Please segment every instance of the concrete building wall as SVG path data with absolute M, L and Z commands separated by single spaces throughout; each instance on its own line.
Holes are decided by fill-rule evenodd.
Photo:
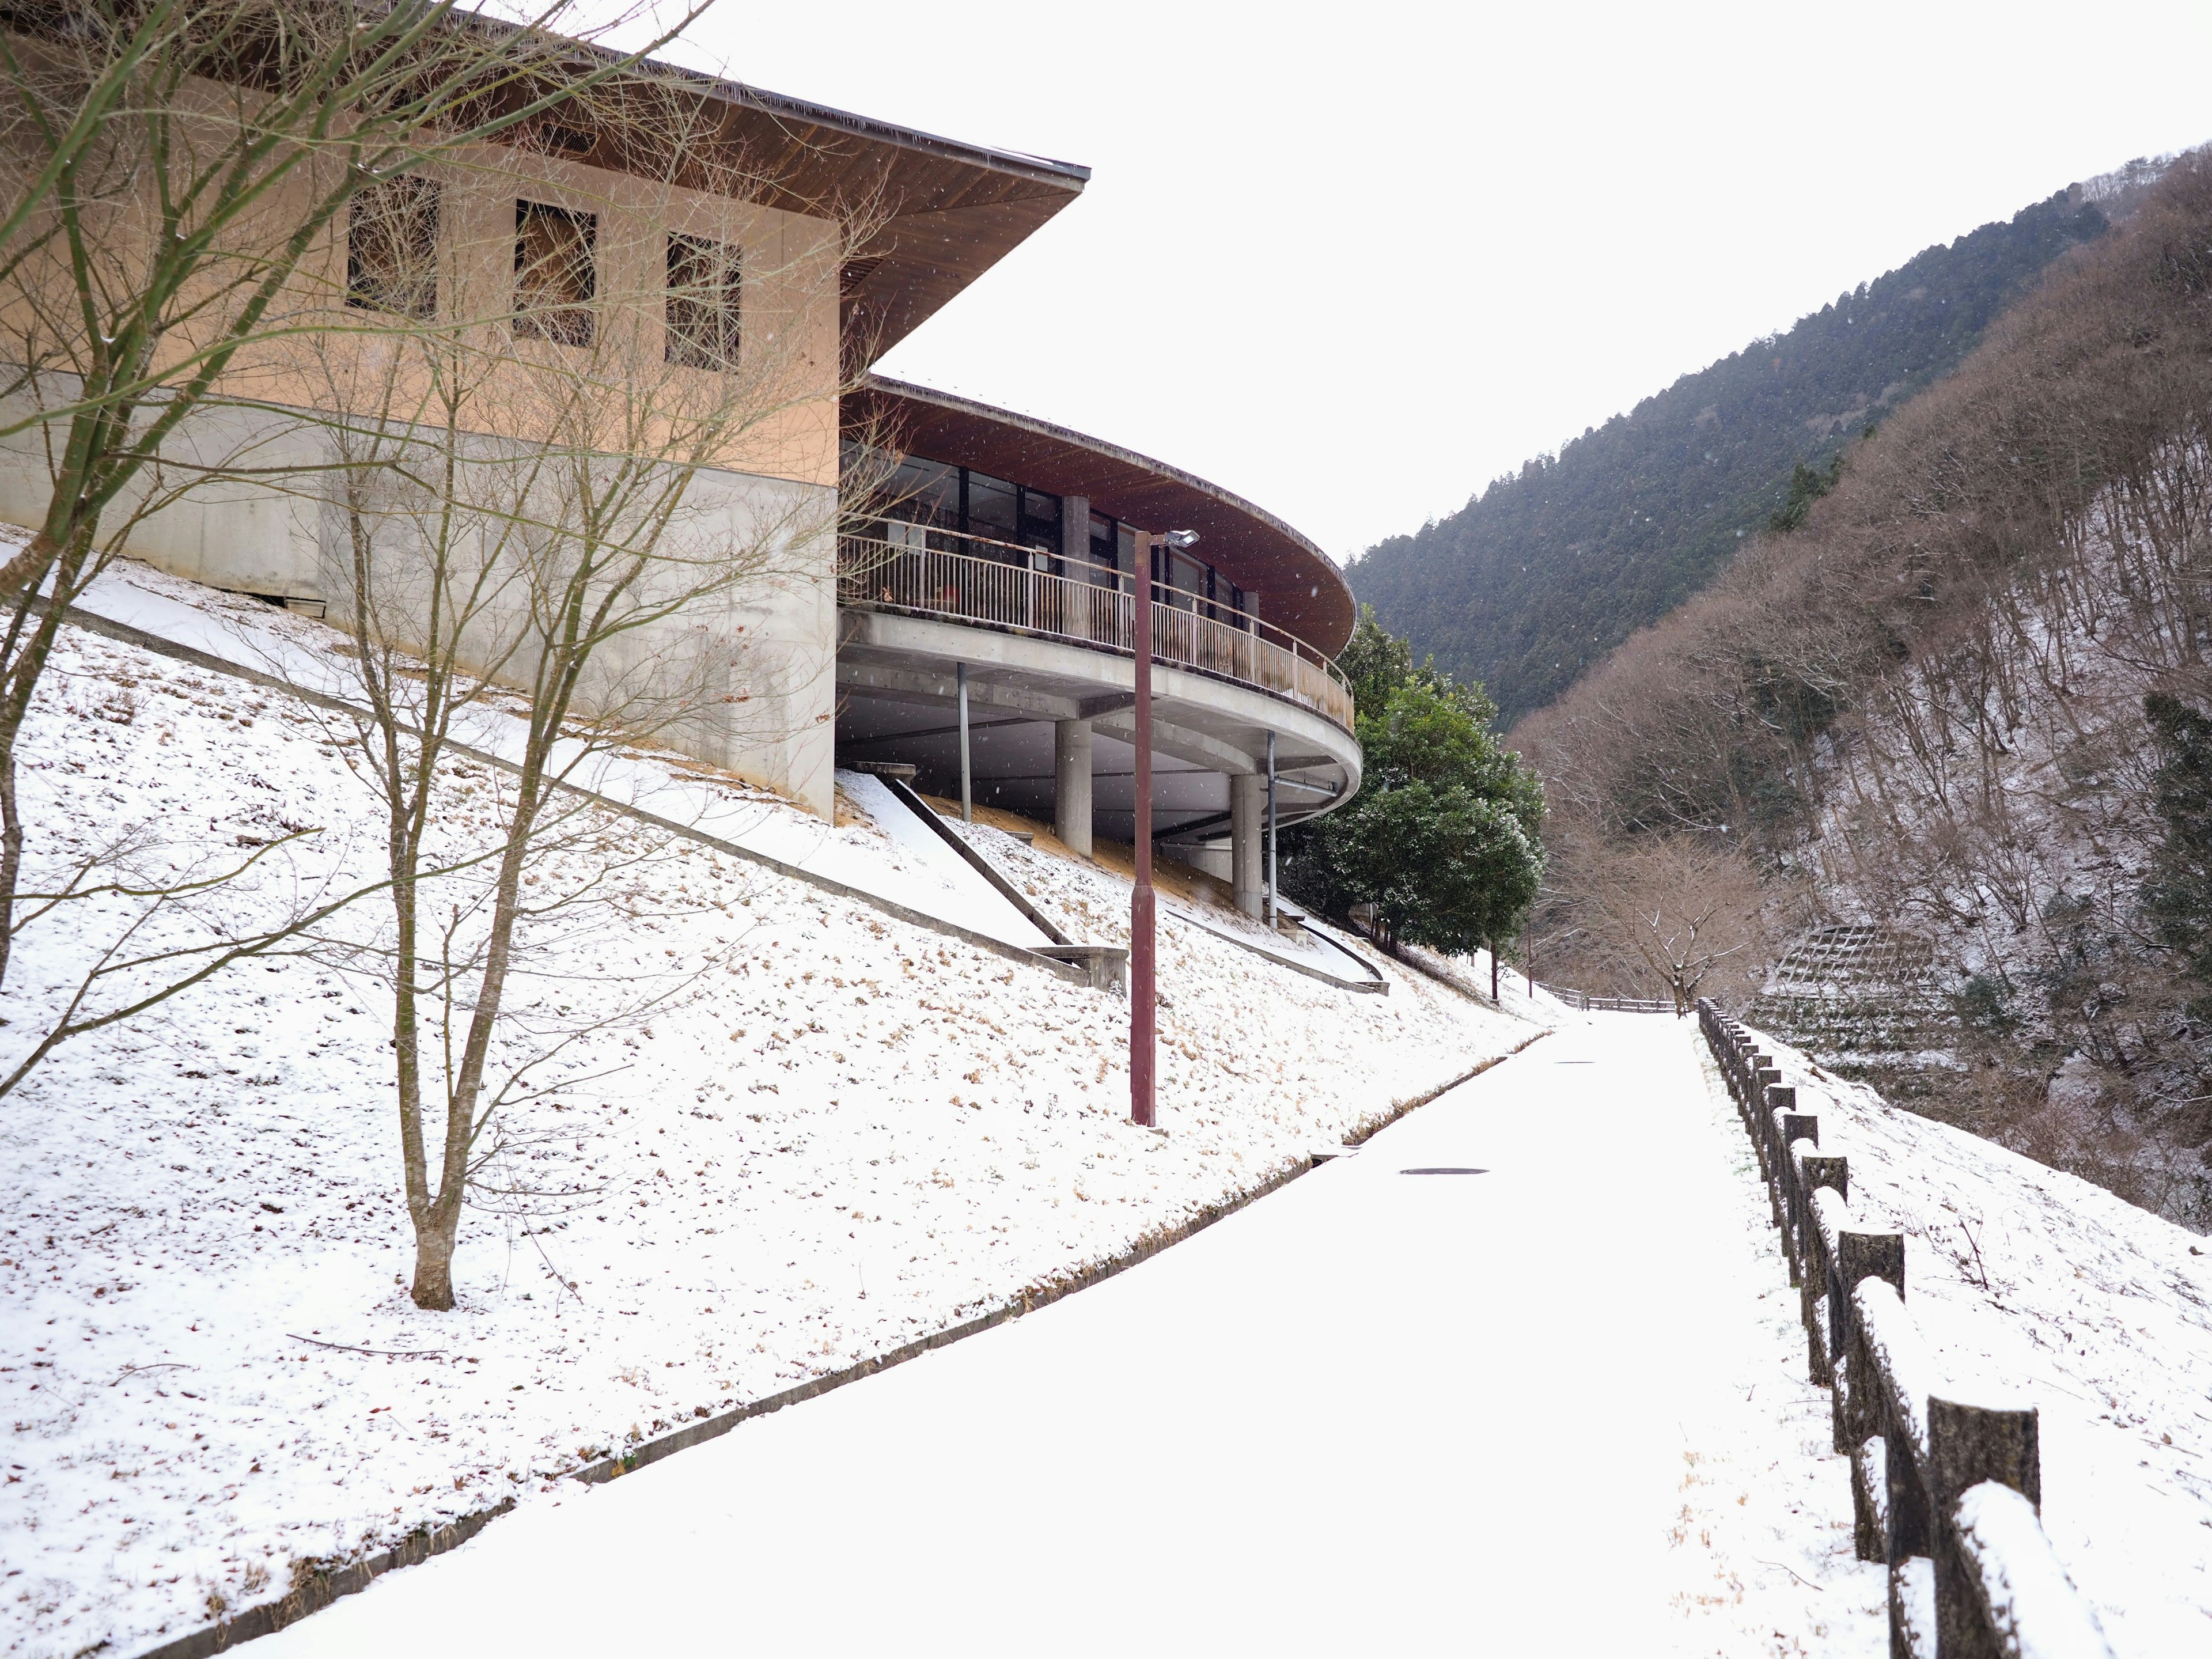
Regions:
M 611 392 L 580 406 L 605 418 L 580 441 L 594 447 L 653 451 L 686 413 L 718 397 L 744 410 L 684 454 L 714 462 L 691 485 L 681 531 L 695 548 L 726 545 L 750 562 L 745 580 L 605 649 L 601 696 L 614 697 L 643 682 L 685 693 L 682 715 L 650 735 L 830 813 L 836 686 L 835 524 L 839 456 L 839 232 L 828 221 L 506 147 L 488 145 L 423 171 L 440 183 L 438 316 L 457 341 L 475 348 L 478 384 L 454 424 L 489 453 L 560 428 L 576 441 L 578 400 L 547 395 L 559 374 L 532 374 L 531 353 L 559 365 L 568 346 L 517 339 L 514 325 L 517 199 L 547 203 L 595 219 L 599 357 Z M 332 507 L 331 413 L 424 410 L 428 382 L 371 313 L 346 305 L 348 223 L 340 215 L 276 307 L 294 322 L 326 316 L 341 331 L 298 333 L 244 353 L 166 447 L 167 471 L 150 471 L 103 517 L 103 539 L 172 574 L 226 589 L 345 607 L 346 516 Z M 743 276 L 740 361 L 727 376 L 666 362 L 664 324 L 671 232 L 739 247 Z M 52 355 L 35 389 L 0 402 L 6 424 L 74 399 L 66 270 L 24 269 L 0 301 L 4 333 Z M 32 426 L 0 442 L 0 519 L 37 527 L 53 491 L 46 446 L 63 428 Z M 151 216 L 124 203 L 106 230 L 118 270 L 143 259 Z M 164 354 L 179 359 L 194 343 L 182 327 Z M 312 188 L 311 166 L 286 188 L 295 197 Z M 207 483 L 204 469 L 230 470 L 229 479 Z
M 583 712 L 596 715 L 621 702 L 659 714 L 641 735 L 786 793 L 827 817 L 831 812 L 836 665 L 835 564 L 836 496 L 834 486 L 708 469 L 696 477 L 666 544 L 691 558 L 727 554 L 739 578 L 672 616 L 601 647 Z M 222 589 L 325 605 L 334 623 L 349 615 L 349 528 L 325 465 L 331 452 L 326 428 L 275 411 L 212 407 L 185 423 L 173 449 L 183 456 L 250 456 L 256 466 L 289 470 L 290 480 L 205 483 L 131 523 L 155 480 L 110 514 L 124 551 L 174 575 Z M 36 524 L 51 486 L 35 433 L 0 442 L 0 520 Z M 486 617 L 487 640 L 517 621 L 495 611 Z M 465 666 L 481 667 L 484 652 L 464 651 Z M 387 606 L 386 623 L 402 634 L 405 626 Z M 0 421 L 12 420 L 17 410 L 0 399 Z

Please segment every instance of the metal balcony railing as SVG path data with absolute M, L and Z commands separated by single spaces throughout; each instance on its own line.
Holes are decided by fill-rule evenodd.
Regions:
M 841 606 L 881 609 L 945 618 L 1066 641 L 1123 654 L 1133 654 L 1133 595 L 1120 588 L 1114 573 L 1100 569 L 1097 581 L 1035 568 L 1047 556 L 1029 549 L 932 530 L 929 542 L 952 541 L 973 552 L 860 537 L 841 538 L 838 561 L 838 602 Z M 1262 690 L 1320 714 L 1348 732 L 1353 727 L 1353 698 L 1343 673 L 1326 655 L 1295 636 L 1250 617 L 1225 621 L 1206 600 L 1156 584 L 1152 621 L 1155 659 Z

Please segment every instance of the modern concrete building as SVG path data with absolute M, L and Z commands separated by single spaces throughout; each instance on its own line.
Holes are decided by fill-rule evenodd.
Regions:
M 646 648 L 693 653 L 721 693 L 663 738 L 829 814 L 838 762 L 913 762 L 933 789 L 959 793 L 963 702 L 975 799 L 1051 820 L 1076 850 L 1146 832 L 1233 884 L 1240 902 L 1258 910 L 1269 791 L 1285 822 L 1330 809 L 1358 787 L 1350 691 L 1331 660 L 1352 633 L 1355 605 L 1334 562 L 1277 518 L 1197 477 L 1091 437 L 866 373 L 866 368 L 1081 194 L 1086 168 L 969 145 L 727 82 L 691 81 L 726 166 L 672 169 L 632 142 L 586 129 L 573 113 L 422 173 L 374 217 L 340 222 L 307 263 L 302 283 L 338 304 L 511 330 L 533 359 L 593 343 L 586 307 L 623 319 L 665 376 L 736 374 L 777 352 L 776 412 L 713 458 L 690 496 L 702 524 L 788 526 L 762 579 L 664 624 Z M 229 478 L 194 490 L 133 526 L 125 550 L 180 576 L 335 615 L 346 603 L 346 526 L 314 490 Z M 250 452 L 264 476 L 276 461 L 326 472 L 333 376 L 316 382 L 296 355 L 252 360 L 179 442 L 201 458 Z M 1157 794 L 1152 825 L 1133 823 L 1131 777 L 1134 550 L 1146 538 L 1184 531 L 1195 542 L 1153 550 Z M 38 435 L 29 430 L 0 449 L 0 517 L 37 521 L 50 487 Z M 534 441 L 526 423 L 476 429 L 487 456 Z M 412 273 L 382 267 L 409 248 L 425 263 Z M 854 216 L 869 225 L 858 256 L 848 241 Z
M 1322 812 L 1351 797 L 1361 777 L 1350 692 L 1331 658 L 1351 635 L 1356 608 L 1334 562 L 1274 516 L 1201 479 L 1093 438 L 927 389 L 874 377 L 846 400 L 848 432 L 894 434 L 902 458 L 870 503 L 851 501 L 840 551 L 837 751 L 846 762 L 909 761 L 939 794 L 960 795 L 963 719 L 972 798 L 1053 823 L 1062 842 L 1087 854 L 1095 838 L 1133 841 L 1132 606 L 1139 545 L 1146 544 L 1154 596 L 1153 836 L 1165 848 L 1230 884 L 1241 907 L 1259 914 L 1269 801 L 1285 823 Z M 1188 548 L 1151 541 L 1178 530 L 1197 532 Z

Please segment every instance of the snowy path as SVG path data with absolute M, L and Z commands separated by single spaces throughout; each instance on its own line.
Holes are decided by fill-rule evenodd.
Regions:
M 769 1419 L 611 1486 L 532 1504 L 453 1554 L 397 1574 L 256 1647 L 260 1655 L 787 1651 L 1152 1652 L 1879 1653 L 1878 1580 L 1850 1563 L 1840 1468 L 1819 1468 L 1820 1396 L 1790 1378 L 1790 1306 L 1731 1116 L 1712 1101 L 1686 1021 L 1603 1015 L 1559 1032 L 1312 1175 L 1137 1269 L 1021 1321 Z M 1734 1571 L 1713 1528 L 1810 1492 L 1819 1499 L 1762 1543 L 1827 1590 L 1697 1592 Z M 1710 1516 L 1693 1516 L 1697 1445 L 1753 1469 Z M 1436 1165 L 1482 1167 L 1479 1175 L 1404 1174 Z

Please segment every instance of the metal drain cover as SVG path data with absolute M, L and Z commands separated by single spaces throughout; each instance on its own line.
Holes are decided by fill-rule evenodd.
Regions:
M 1413 1176 L 1459 1176 L 1479 1175 L 1489 1172 L 1486 1169 L 1464 1166 L 1424 1166 L 1401 1169 L 1400 1174 Z

